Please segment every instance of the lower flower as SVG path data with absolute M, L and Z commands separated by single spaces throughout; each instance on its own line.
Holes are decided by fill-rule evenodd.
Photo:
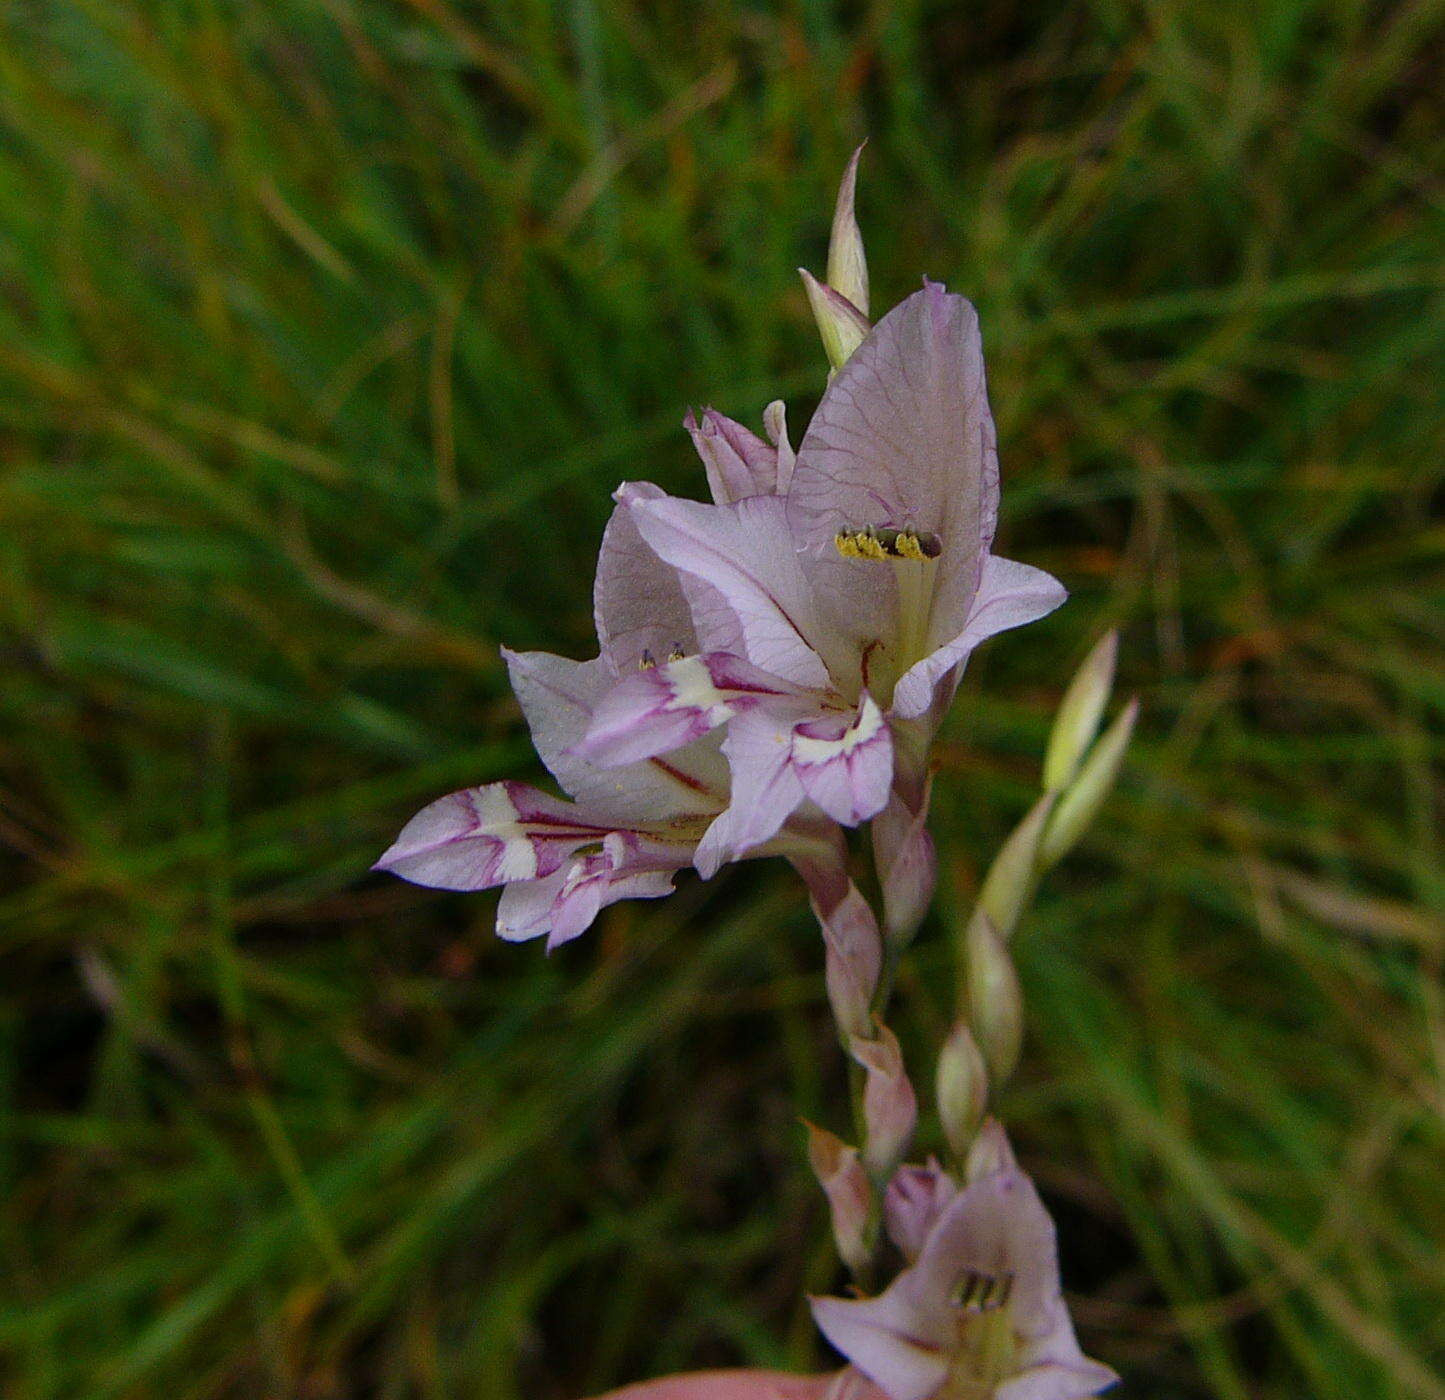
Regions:
M 880 1295 L 858 1299 L 822 1297 L 811 1300 L 816 1323 L 835 1347 L 890 1400 L 1077 1400 L 1097 1394 L 1118 1380 L 1114 1372 L 1081 1352 L 1061 1294 L 1054 1227 L 1030 1180 L 1019 1168 L 1001 1128 L 990 1119 L 971 1155 L 969 1179 L 960 1184 L 936 1165 L 903 1168 L 894 1175 L 884 1203 L 888 1232 L 907 1264 Z
M 887 1400 L 886 1394 L 849 1367 L 841 1373 L 801 1377 L 773 1371 L 743 1370 L 715 1371 L 667 1377 L 610 1392 L 597 1400 Z

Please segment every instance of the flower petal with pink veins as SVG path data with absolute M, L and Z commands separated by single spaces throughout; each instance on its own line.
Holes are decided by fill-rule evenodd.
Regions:
M 560 868 L 579 846 L 604 839 L 610 828 L 588 819 L 578 808 L 517 782 L 505 781 L 452 793 L 428 805 L 408 822 L 374 868 L 392 872 L 414 883 L 451 890 L 477 890 L 518 881 L 545 878 Z
M 926 643 L 934 648 L 963 628 L 997 520 L 998 472 L 994 427 L 987 400 L 983 355 L 977 315 L 970 302 L 935 283 L 930 283 L 884 316 L 833 379 L 799 447 L 788 495 L 789 519 L 802 544 L 819 555 L 833 550 L 838 532 L 875 527 L 915 530 L 936 536 L 942 550 L 927 567 L 932 603 Z
M 646 656 L 661 657 L 678 648 L 688 653 L 697 650 L 692 610 L 676 570 L 667 565 L 640 536 L 630 508 L 619 492 L 619 503 L 609 519 L 601 540 L 594 587 L 594 617 L 602 656 L 616 677 L 631 674 Z M 629 499 L 667 499 L 664 491 L 649 482 L 628 485 Z
M 667 820 L 680 816 L 716 811 L 724 802 L 728 784 L 726 765 L 714 744 L 673 755 L 666 765 L 650 762 L 603 770 L 574 751 L 588 729 L 596 703 L 619 683 L 602 657 L 583 663 L 543 652 L 517 653 L 502 649 L 512 684 L 528 722 L 538 754 L 566 792 L 588 808 L 589 817 L 628 828 L 644 820 Z
M 713 821 L 697 846 L 695 866 L 704 878 L 710 878 L 723 864 L 772 839 L 805 798 L 802 784 L 790 761 L 788 727 L 760 708 L 733 716 L 721 746 L 733 773 L 730 806 Z
M 645 669 L 620 681 L 595 705 L 590 726 L 575 752 L 588 762 L 606 767 L 631 763 L 673 750 L 702 737 L 737 713 L 772 700 L 794 700 L 803 693 L 739 657 L 724 652 L 683 657 Z

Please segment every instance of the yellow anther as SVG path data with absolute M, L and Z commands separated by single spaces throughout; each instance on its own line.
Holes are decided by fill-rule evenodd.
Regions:
M 899 530 L 889 527 L 869 526 L 839 531 L 835 536 L 835 546 L 842 557 L 873 560 L 902 559 L 922 562 L 934 559 L 941 553 L 941 543 L 935 534 L 911 530 Z
M 835 536 L 835 545 L 840 555 L 846 558 L 881 560 L 889 557 L 875 532 L 870 529 L 839 531 Z

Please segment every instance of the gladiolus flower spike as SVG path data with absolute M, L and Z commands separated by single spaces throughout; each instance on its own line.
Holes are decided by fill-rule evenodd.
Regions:
M 538 752 L 566 799 L 508 780 L 436 800 L 407 824 L 377 866 L 422 885 L 462 891 L 501 887 L 496 929 L 507 940 L 545 937 L 549 949 L 576 937 L 613 901 L 664 896 L 685 866 L 708 878 L 727 862 L 781 854 L 799 871 L 824 936 L 826 990 L 844 1049 L 855 1063 L 857 1146 L 809 1125 L 809 1159 L 828 1201 L 836 1245 L 855 1278 L 854 1296 L 813 1298 L 815 1322 L 849 1364 L 831 1377 L 742 1370 L 673 1377 L 615 1393 L 632 1400 L 1081 1400 L 1113 1384 L 1114 1372 L 1082 1355 L 1061 1296 L 1053 1224 L 986 1105 L 1019 1058 L 1023 1001 L 1007 947 L 1041 872 L 1076 841 L 1115 780 L 1134 717 L 1132 707 L 1095 743 L 1113 671 L 1115 641 L 1096 647 L 1070 691 L 1049 749 L 1046 792 L 994 863 L 964 937 L 958 1019 L 937 1065 L 937 1108 L 950 1163 L 905 1166 L 920 1107 L 897 1038 L 882 1020 L 893 967 L 932 900 L 937 864 L 928 825 L 931 744 L 974 648 L 993 635 L 1040 618 L 1064 602 L 1065 589 L 1043 570 L 993 554 L 1000 479 L 977 314 L 969 302 L 933 281 L 870 324 L 867 266 L 855 216 L 856 152 L 838 194 L 826 281 L 803 275 L 831 367 L 827 390 L 795 451 L 781 402 L 766 409 L 764 438 L 710 408 L 684 420 L 705 472 L 711 500 L 676 499 L 648 482 L 623 483 L 601 543 L 593 598 L 599 655 L 582 663 L 546 653 L 503 653 Z M 885 926 L 849 876 L 844 829 L 871 823 Z M 890 1257 L 902 1266 L 880 1291 L 873 1280 Z
M 546 935 L 552 947 L 579 934 L 606 903 L 668 893 L 676 871 L 691 863 L 706 877 L 731 860 L 776 853 L 801 861 L 835 845 L 828 828 L 858 826 L 894 805 L 900 860 L 883 878 L 901 920 L 916 924 L 921 902 L 899 887 L 900 876 L 932 892 L 932 847 L 921 827 L 929 744 L 973 648 L 993 634 L 1040 618 L 1064 601 L 1064 588 L 1046 572 L 990 552 L 998 508 L 998 469 L 977 317 L 967 300 L 931 281 L 870 328 L 836 373 L 795 455 L 780 405 L 769 410 L 770 441 L 710 409 L 686 422 L 706 469 L 712 501 L 672 498 L 648 482 L 623 484 L 600 553 L 594 597 L 600 655 L 582 664 L 544 653 L 506 656 L 540 755 L 574 802 L 563 802 L 517 783 L 497 783 L 442 798 L 413 819 L 378 864 L 414 882 L 452 889 L 504 888 L 497 931 L 512 940 Z

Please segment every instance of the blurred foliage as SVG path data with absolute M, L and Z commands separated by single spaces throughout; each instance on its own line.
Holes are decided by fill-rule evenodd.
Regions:
M 1006 477 L 1003 549 L 1062 576 L 1075 598 L 1050 621 L 993 643 L 969 672 L 935 785 L 946 892 L 903 983 L 905 1036 L 922 1077 L 951 1000 L 946 931 L 1035 786 L 1051 708 L 1086 646 L 1109 624 L 1123 628 L 1122 681 L 1145 701 L 1131 764 L 1101 826 L 1048 884 L 1020 943 L 1031 1039 L 1005 1111 L 1058 1216 L 1084 1342 L 1128 1375 L 1121 1397 L 1445 1397 L 1445 892 L 1439 834 L 1445 667 L 1442 4 L 1312 0 L 655 4 L 637 0 L 15 0 L 0 13 L 0 937 L 0 1387 L 7 1397 L 569 1397 L 683 1365 L 823 1362 L 800 1295 L 836 1282 L 795 1115 L 843 1126 L 815 932 L 787 872 L 759 864 L 606 917 L 555 958 L 492 938 L 492 898 L 443 896 L 365 874 L 411 811 L 452 786 L 538 771 L 496 658 L 498 643 L 588 653 L 590 557 L 620 478 L 701 490 L 678 418 L 698 401 L 752 420 L 780 392 L 804 423 L 823 371 L 795 265 L 821 266 L 834 184 L 854 141 L 869 134 L 860 205 L 881 307 L 929 272 L 980 304 Z

